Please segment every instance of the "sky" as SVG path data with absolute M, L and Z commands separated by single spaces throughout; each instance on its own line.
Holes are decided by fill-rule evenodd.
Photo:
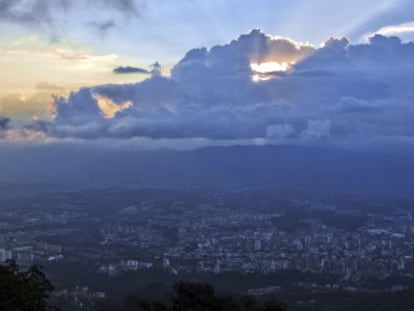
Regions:
M 145 142 L 160 146 L 160 141 L 177 142 L 198 145 L 200 141 L 215 144 L 246 142 L 255 144 L 270 143 L 298 143 L 339 144 L 356 146 L 370 144 L 410 144 L 414 137 L 413 92 L 409 81 L 414 77 L 414 46 L 410 43 L 414 38 L 414 3 L 409 0 L 360 0 L 356 1 L 310 0 L 146 0 L 0 0 L 0 140 L 4 142 L 79 140 L 95 141 L 102 140 Z

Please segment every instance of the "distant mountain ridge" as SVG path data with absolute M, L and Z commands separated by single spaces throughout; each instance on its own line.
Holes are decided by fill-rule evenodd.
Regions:
M 132 151 L 103 149 L 81 146 L 51 145 L 14 148 L 5 148 L 0 155 L 0 181 L 47 183 L 69 185 L 80 187 L 169 187 L 178 188 L 211 186 L 226 188 L 263 188 L 317 192 L 322 192 L 331 194 L 342 193 L 368 194 L 401 197 L 414 197 L 412 186 L 414 182 L 414 161 L 410 157 L 336 149 L 295 146 L 247 146 L 211 147 L 185 151 L 177 151 L 166 149 L 150 151 Z

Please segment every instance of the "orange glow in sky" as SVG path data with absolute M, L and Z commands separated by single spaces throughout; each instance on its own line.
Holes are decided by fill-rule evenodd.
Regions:
M 105 118 L 111 119 L 112 118 L 120 111 L 124 110 L 132 106 L 132 104 L 130 101 L 122 103 L 123 104 L 117 104 L 112 100 L 111 99 L 106 97 L 99 94 L 95 94 L 94 97 L 97 101 L 97 103 Z

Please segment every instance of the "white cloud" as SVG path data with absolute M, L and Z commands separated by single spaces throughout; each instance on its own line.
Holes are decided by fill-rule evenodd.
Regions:
M 386 26 L 381 28 L 375 32 L 376 34 L 385 35 L 383 36 L 400 35 L 410 33 L 414 33 L 414 22 L 408 22 L 410 23 L 405 23 L 401 24 L 393 25 Z

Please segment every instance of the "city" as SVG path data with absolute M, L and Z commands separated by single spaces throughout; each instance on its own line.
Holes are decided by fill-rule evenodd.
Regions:
M 2 200 L 0 260 L 15 259 L 22 267 L 38 263 L 43 265 L 57 287 L 55 296 L 74 304 L 78 301 L 97 302 L 117 294 L 108 284 L 116 278 L 119 287 L 126 288 L 129 281 L 125 279 L 125 285 L 120 285 L 121 280 L 133 274 L 145 277 L 137 283 L 148 285 L 155 280 L 169 282 L 182 279 L 209 280 L 220 277 L 223 289 L 246 295 L 287 298 L 284 293 L 301 292 L 315 295 L 341 292 L 374 294 L 404 292 L 414 281 L 414 212 L 410 203 L 399 200 L 353 197 L 311 196 L 288 194 L 265 193 L 261 191 L 225 192 L 204 192 L 200 190 L 148 190 L 109 189 L 55 193 L 27 198 L 11 198 Z M 75 281 L 65 274 L 75 267 L 83 271 L 82 276 Z M 251 281 L 234 285 L 230 277 L 233 272 Z

